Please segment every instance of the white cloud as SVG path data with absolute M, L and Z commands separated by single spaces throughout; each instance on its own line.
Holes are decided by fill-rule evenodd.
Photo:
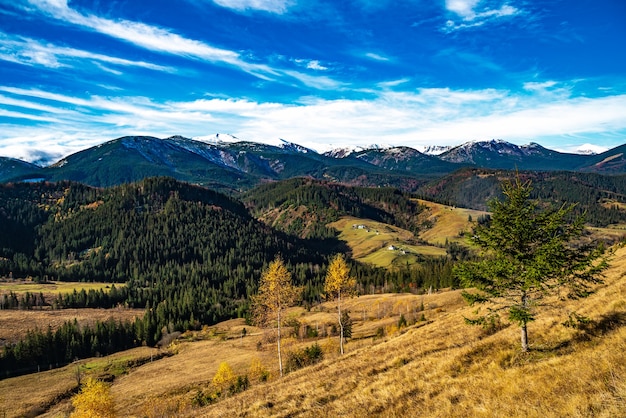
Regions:
M 475 6 L 479 3 L 479 0 L 446 0 L 445 4 L 447 9 L 452 12 L 453 12 L 467 20 L 471 20 L 477 15 L 474 11 Z
M 445 33 L 482 26 L 489 22 L 518 15 L 523 13 L 521 10 L 507 3 L 503 3 L 499 0 L 493 1 L 469 0 L 446 0 L 445 5 L 446 9 L 460 19 L 460 23 L 455 19 L 448 19 L 442 29 Z M 493 7 L 495 2 L 499 7 Z
M 124 135 L 144 134 L 162 137 L 178 134 L 193 137 L 219 132 L 228 132 L 244 140 L 275 142 L 275 138 L 283 138 L 317 150 L 325 150 L 332 146 L 384 143 L 412 146 L 439 144 L 456 145 L 469 140 L 485 140 L 497 138 L 524 143 L 532 141 L 554 148 L 565 140 L 602 146 L 607 144 L 594 143 L 594 138 L 609 138 L 613 141 L 626 142 L 626 95 L 615 95 L 596 98 L 564 96 L 560 93 L 533 88 L 557 86 L 563 83 L 548 81 L 526 85 L 531 88 L 519 93 L 495 89 L 457 90 L 446 88 L 424 88 L 409 92 L 379 91 L 376 98 L 369 100 L 303 98 L 299 103 L 289 104 L 232 98 L 206 98 L 197 100 L 157 102 L 143 97 L 110 97 L 97 96 L 75 97 L 39 90 L 0 86 L 0 103 L 4 108 L 0 115 L 8 120 L 15 119 L 15 125 L 5 124 L 0 134 L 0 155 L 20 157 L 37 149 L 62 149 L 69 152 Z M 34 125 L 29 127 L 19 126 L 23 119 L 30 119 Z M 45 138 L 44 144 L 30 138 Z
M 44 44 L 37 40 L 25 37 L 14 37 L 0 31 L 0 59 L 25 65 L 36 66 L 41 66 L 49 68 L 72 67 L 77 59 L 88 60 L 100 65 L 104 63 L 120 66 L 133 67 L 139 67 L 158 71 L 175 72 L 174 68 L 162 66 L 142 61 L 133 61 L 72 48 L 59 46 L 48 43 Z
M 296 59 L 291 60 L 298 65 L 306 68 L 309 69 L 320 71 L 327 71 L 329 68 L 321 64 L 322 63 L 318 60 Z
M 210 46 L 199 41 L 188 39 L 162 28 L 148 25 L 143 23 L 126 20 L 111 20 L 92 15 L 85 15 L 69 7 L 66 0 L 31 0 L 29 1 L 41 11 L 57 19 L 73 24 L 88 28 L 95 31 L 150 50 L 168 53 L 218 62 L 223 62 L 235 65 L 244 64 L 240 60 L 239 54 L 235 52 Z
M 318 60 L 312 60 L 308 62 L 307 67 L 309 69 L 318 70 L 323 71 L 328 70 L 328 67 L 323 66 Z
M 403 78 L 401 79 L 382 82 L 377 83 L 377 87 L 384 89 L 392 88 L 406 83 L 410 81 L 410 79 L 408 78 Z
M 537 82 L 527 82 L 523 84 L 523 88 L 526 90 L 531 91 L 545 91 L 545 90 L 555 86 L 558 83 L 555 81 L 549 80 L 551 81 Z
M 212 0 L 220 6 L 238 11 L 254 10 L 278 14 L 285 14 L 294 3 L 292 0 Z

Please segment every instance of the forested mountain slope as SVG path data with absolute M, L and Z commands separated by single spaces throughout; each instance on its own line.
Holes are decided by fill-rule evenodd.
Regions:
M 612 224 L 626 222 L 626 212 L 623 207 L 626 202 L 626 175 L 607 176 L 593 173 L 571 172 L 538 172 L 527 171 L 519 172 L 520 178 L 531 180 L 533 187 L 532 198 L 540 199 L 545 203 L 559 205 L 565 202 L 578 204 L 574 212 L 579 214 L 586 213 L 587 222 L 595 226 L 606 226 Z M 501 197 L 501 182 L 506 179 L 513 179 L 517 172 L 512 171 L 476 169 L 464 169 L 432 182 L 422 188 L 417 192 L 427 199 L 478 210 L 486 210 L 488 200 L 497 197 Z
M 296 280 L 302 284 L 311 287 L 318 282 L 313 272 L 325 262 L 325 255 L 313 250 L 297 239 L 277 232 L 252 218 L 242 204 L 216 192 L 164 178 L 157 178 L 109 189 L 96 189 L 72 183 L 46 184 L 15 184 L 0 187 L 0 241 L 0 276 L 24 277 L 31 276 L 41 280 L 49 279 L 87 281 L 128 282 L 121 290 L 118 302 L 137 307 L 152 306 L 154 314 L 163 316 L 156 323 L 173 323 L 176 328 L 186 328 L 194 319 L 206 324 L 243 314 L 247 306 L 247 298 L 256 288 L 261 269 L 277 255 L 282 255 L 290 265 L 299 266 Z
M 297 178 L 289 180 L 261 185 L 245 194 L 243 199 L 257 217 L 276 228 L 302 237 L 313 238 L 331 237 L 335 235 L 334 231 L 327 228 L 327 224 L 335 221 L 342 216 L 351 216 L 379 221 L 411 230 L 416 232 L 419 228 L 417 215 L 424 209 L 407 195 L 394 188 L 377 188 L 351 187 L 331 182 L 304 178 Z

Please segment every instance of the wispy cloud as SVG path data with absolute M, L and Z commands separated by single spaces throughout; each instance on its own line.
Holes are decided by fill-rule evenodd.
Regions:
M 34 6 L 38 11 L 52 18 L 97 32 L 154 52 L 169 54 L 210 63 L 224 65 L 238 69 L 266 81 L 281 81 L 286 76 L 299 81 L 309 87 L 322 88 L 334 87 L 337 83 L 330 83 L 328 77 L 317 80 L 311 75 L 299 72 L 275 68 L 265 64 L 249 62 L 238 52 L 212 46 L 204 42 L 188 38 L 164 28 L 128 20 L 112 20 L 89 14 L 84 14 L 68 6 L 67 0 L 30 0 L 30 4 Z M 255 4 L 262 4 L 260 0 Z
M 88 60 L 101 65 L 104 63 L 120 66 L 129 67 L 138 67 L 158 71 L 171 72 L 169 73 L 177 72 L 174 68 L 150 63 L 142 61 L 135 61 L 91 52 L 42 42 L 31 38 L 15 36 L 0 32 L 0 59 L 29 66 L 40 66 L 51 68 L 72 67 L 79 60 Z
M 384 61 L 382 62 L 390 61 L 390 59 L 389 58 L 379 54 L 371 52 L 369 52 L 365 54 L 366 57 L 376 61 Z
M 442 143 L 453 145 L 470 140 L 485 140 L 496 138 L 525 143 L 531 141 L 576 139 L 579 144 L 592 143 L 594 137 L 620 134 L 626 136 L 626 94 L 594 98 L 565 96 L 557 87 L 565 83 L 554 81 L 536 81 L 526 83 L 527 90 L 518 93 L 499 89 L 475 89 L 425 88 L 398 93 L 384 88 L 372 100 L 306 98 L 297 103 L 260 102 L 248 99 L 226 98 L 206 98 L 190 101 L 173 101 L 159 102 L 143 97 L 68 96 L 39 90 L 0 86 L 1 117 L 6 121 L 0 134 L 0 154 L 21 158 L 44 146 L 33 138 L 47 138 L 45 144 L 57 144 L 55 149 L 71 152 L 123 135 L 142 134 L 164 137 L 176 134 L 192 137 L 218 132 L 231 133 L 242 139 L 264 142 L 281 137 L 318 150 L 325 150 L 334 145 L 363 145 L 374 143 L 415 146 Z M 26 128 L 17 122 L 25 118 L 33 121 L 34 125 Z M 87 139 L 86 143 L 72 140 L 80 137 Z
M 526 90 L 531 91 L 544 91 L 557 85 L 557 82 L 552 80 L 547 80 L 549 81 L 537 82 L 525 82 L 522 87 Z
M 382 89 L 387 89 L 399 86 L 404 84 L 410 82 L 410 78 L 404 78 L 400 79 L 380 82 L 376 85 Z
M 445 6 L 447 11 L 451 13 L 452 18 L 448 20 L 442 30 L 448 33 L 460 30 L 482 26 L 486 23 L 522 14 L 522 10 L 503 2 L 500 0 L 445 0 Z
M 213 0 L 215 4 L 227 8 L 240 12 L 249 10 L 266 12 L 280 15 L 286 13 L 295 2 L 292 0 Z

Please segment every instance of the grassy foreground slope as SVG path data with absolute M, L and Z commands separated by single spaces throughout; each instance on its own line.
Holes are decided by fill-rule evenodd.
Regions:
M 492 335 L 486 335 L 481 330 L 464 325 L 463 316 L 471 314 L 472 308 L 463 306 L 458 293 L 451 291 L 436 320 L 412 327 L 405 333 L 382 343 L 352 351 L 342 358 L 331 359 L 310 368 L 292 373 L 280 380 L 253 387 L 247 391 L 199 411 L 195 410 L 188 416 L 293 417 L 434 416 L 535 417 L 590 416 L 607 417 L 626 416 L 626 248 L 618 250 L 611 269 L 607 272 L 606 283 L 588 299 L 577 302 L 554 302 L 553 306 L 530 325 L 531 351 L 523 355 L 518 347 L 518 327 L 511 326 Z M 572 309 L 591 319 L 586 332 L 565 328 L 561 324 Z
M 510 326 L 492 335 L 464 324 L 463 317 L 471 315 L 474 309 L 465 305 L 458 290 L 428 295 L 371 295 L 350 299 L 346 305 L 354 322 L 354 340 L 348 341 L 346 356 L 337 356 L 337 337 L 289 338 L 285 341 L 285 352 L 319 343 L 324 351 L 325 361 L 277 379 L 275 347 L 262 330 L 245 325 L 242 320 L 231 320 L 199 332 L 187 333 L 168 350 L 168 355 L 160 359 L 156 349 L 141 348 L 103 358 L 84 360 L 64 368 L 0 381 L 0 413 L 9 417 L 32 416 L 36 410 L 48 417 L 67 416 L 71 410 L 68 396 L 76 387 L 75 372 L 78 365 L 83 374 L 110 379 L 117 416 L 132 417 L 168 416 L 243 417 L 362 417 L 366 416 L 407 417 L 420 416 L 499 417 L 626 416 L 626 247 L 617 250 L 605 281 L 592 296 L 581 301 L 553 301 L 529 327 L 531 351 L 523 355 L 519 348 L 519 328 Z M 251 386 L 248 390 L 205 407 L 194 405 L 193 398 L 199 391 L 210 390 L 212 379 L 222 361 L 227 361 L 237 375 L 249 374 Z M 335 316 L 331 302 L 308 311 L 295 307 L 288 315 L 302 324 L 327 329 Z M 591 319 L 584 332 L 561 326 L 572 310 Z M 258 359 L 272 375 L 268 382 L 260 382 L 249 373 L 253 359 Z M 414 325 L 399 330 L 395 326 L 401 313 Z M 245 338 L 240 338 L 244 327 L 248 330 Z M 376 337 L 382 328 L 385 335 Z

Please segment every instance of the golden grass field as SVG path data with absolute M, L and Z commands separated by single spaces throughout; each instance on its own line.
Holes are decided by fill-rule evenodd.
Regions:
M 531 352 L 524 354 L 519 349 L 519 329 L 511 325 L 492 335 L 464 323 L 463 317 L 472 315 L 474 309 L 465 305 L 458 291 L 446 291 L 430 295 L 390 294 L 356 297 L 345 301 L 354 322 L 354 339 L 347 342 L 345 356 L 337 355 L 337 338 L 300 339 L 292 336 L 285 340 L 285 352 L 318 342 L 324 350 L 325 361 L 278 378 L 275 345 L 268 341 L 266 332 L 244 324 L 242 320 L 233 320 L 187 334 L 169 348 L 172 355 L 134 367 L 114 364 L 158 354 L 156 349 L 142 348 L 108 357 L 81 361 L 83 373 L 98 376 L 118 370 L 110 387 L 119 417 L 187 416 L 192 417 L 412 417 L 626 417 L 626 248 L 619 248 L 603 283 L 589 298 L 578 301 L 552 301 L 529 326 Z M 0 416 L 15 417 L 46 409 L 46 417 L 65 417 L 71 409 L 68 398 L 56 403 L 76 385 L 76 364 L 62 369 L 0 381 Z M 221 362 L 227 361 L 237 375 L 249 374 L 251 364 L 256 358 L 271 372 L 270 381 L 262 383 L 251 377 L 250 389 L 204 407 L 194 406 L 192 400 L 199 391 L 210 390 L 212 378 Z M 310 326 L 325 327 L 337 318 L 334 306 L 330 301 L 308 311 L 293 307 L 288 316 Z M 587 332 L 565 328 L 561 324 L 573 310 L 592 319 Z M 397 329 L 400 313 L 414 323 L 407 328 Z M 379 328 L 385 329 L 385 337 L 373 337 Z M 243 327 L 248 333 L 241 338 Z
M 341 219 L 327 225 L 339 231 L 339 239 L 346 242 L 352 252 L 352 257 L 359 261 L 386 268 L 416 264 L 418 255 L 439 256 L 445 256 L 447 252 L 443 248 L 425 245 L 416 245 L 413 233 L 404 229 L 376 221 L 351 217 L 342 217 Z
M 256 386 L 244 392 L 201 410 L 190 410 L 187 416 L 292 417 L 361 417 L 365 416 L 410 417 L 416 416 L 445 417 L 453 416 L 464 417 L 619 417 L 626 416 L 626 249 L 621 248 L 617 252 L 604 284 L 589 298 L 576 302 L 557 301 L 530 325 L 531 351 L 523 355 L 518 346 L 518 328 L 511 326 L 490 336 L 463 323 L 463 316 L 471 315 L 472 309 L 462 303 L 457 291 L 430 296 L 439 307 L 427 312 L 428 322 L 415 324 L 402 334 L 386 338 L 384 342 L 353 346 L 343 358 L 331 358 L 318 365 L 292 373 L 280 380 Z M 594 321 L 589 333 L 573 330 L 560 325 L 572 309 Z
M 419 237 L 428 243 L 443 245 L 446 241 L 464 243 L 465 239 L 459 234 L 467 232 L 470 224 L 468 220 L 470 215 L 475 222 L 479 216 L 488 214 L 488 212 L 453 207 L 424 200 L 418 199 L 419 204 L 426 206 L 428 209 L 425 214 L 419 215 L 432 223 L 433 227 L 420 233 Z
M 115 320 L 134 320 L 135 317 L 143 315 L 143 310 L 135 309 L 73 309 L 53 310 L 48 307 L 40 308 L 34 306 L 33 310 L 0 310 L 0 346 L 9 343 L 15 343 L 25 335 L 27 331 L 36 329 L 45 330 L 51 325 L 53 331 L 60 327 L 63 323 L 76 319 L 80 325 L 91 325 L 98 321 L 105 321 L 111 318 Z M 62 293 L 71 293 L 75 290 L 79 291 L 100 290 L 109 291 L 111 283 L 83 282 L 58 282 L 36 283 L 31 280 L 8 280 L 0 282 L 0 295 L 11 292 L 19 294 L 29 292 L 37 294 L 41 292 L 48 301 Z M 125 284 L 114 284 L 119 288 Z
M 112 283 L 88 282 L 66 282 L 52 281 L 44 283 L 37 283 L 31 280 L 26 279 L 24 280 L 0 280 L 0 295 L 11 292 L 19 294 L 28 292 L 37 294 L 42 293 L 47 300 L 51 298 L 55 297 L 59 294 L 71 293 L 75 290 L 79 292 L 84 289 L 86 291 L 94 290 L 97 291 L 103 289 L 106 293 L 110 288 Z M 122 283 L 116 283 L 115 287 L 119 288 L 126 285 Z
M 49 325 L 53 331 L 59 328 L 66 322 L 76 319 L 80 325 L 91 325 L 98 321 L 104 322 L 110 318 L 123 321 L 127 320 L 132 321 L 138 316 L 143 316 L 145 310 L 139 309 L 132 309 L 117 308 L 113 309 L 70 309 L 54 310 L 48 309 L 40 310 L 36 309 L 32 310 L 0 310 L 0 346 L 9 343 L 15 343 L 25 335 L 28 330 L 38 329 L 45 331 Z
M 352 252 L 352 257 L 359 261 L 386 268 L 402 267 L 418 263 L 420 256 L 446 256 L 446 251 L 443 245 L 447 242 L 454 242 L 465 243 L 465 239 L 461 234 L 469 230 L 470 224 L 469 220 L 470 215 L 474 221 L 481 215 L 487 214 L 487 212 L 452 207 L 418 199 L 419 204 L 426 206 L 427 210 L 420 215 L 420 220 L 429 222 L 432 226 L 425 230 L 421 231 L 417 237 L 411 232 L 398 227 L 371 220 L 352 217 L 344 217 L 326 226 L 336 229 L 339 233 L 338 239 L 346 242 Z M 415 244 L 419 240 L 430 244 Z

